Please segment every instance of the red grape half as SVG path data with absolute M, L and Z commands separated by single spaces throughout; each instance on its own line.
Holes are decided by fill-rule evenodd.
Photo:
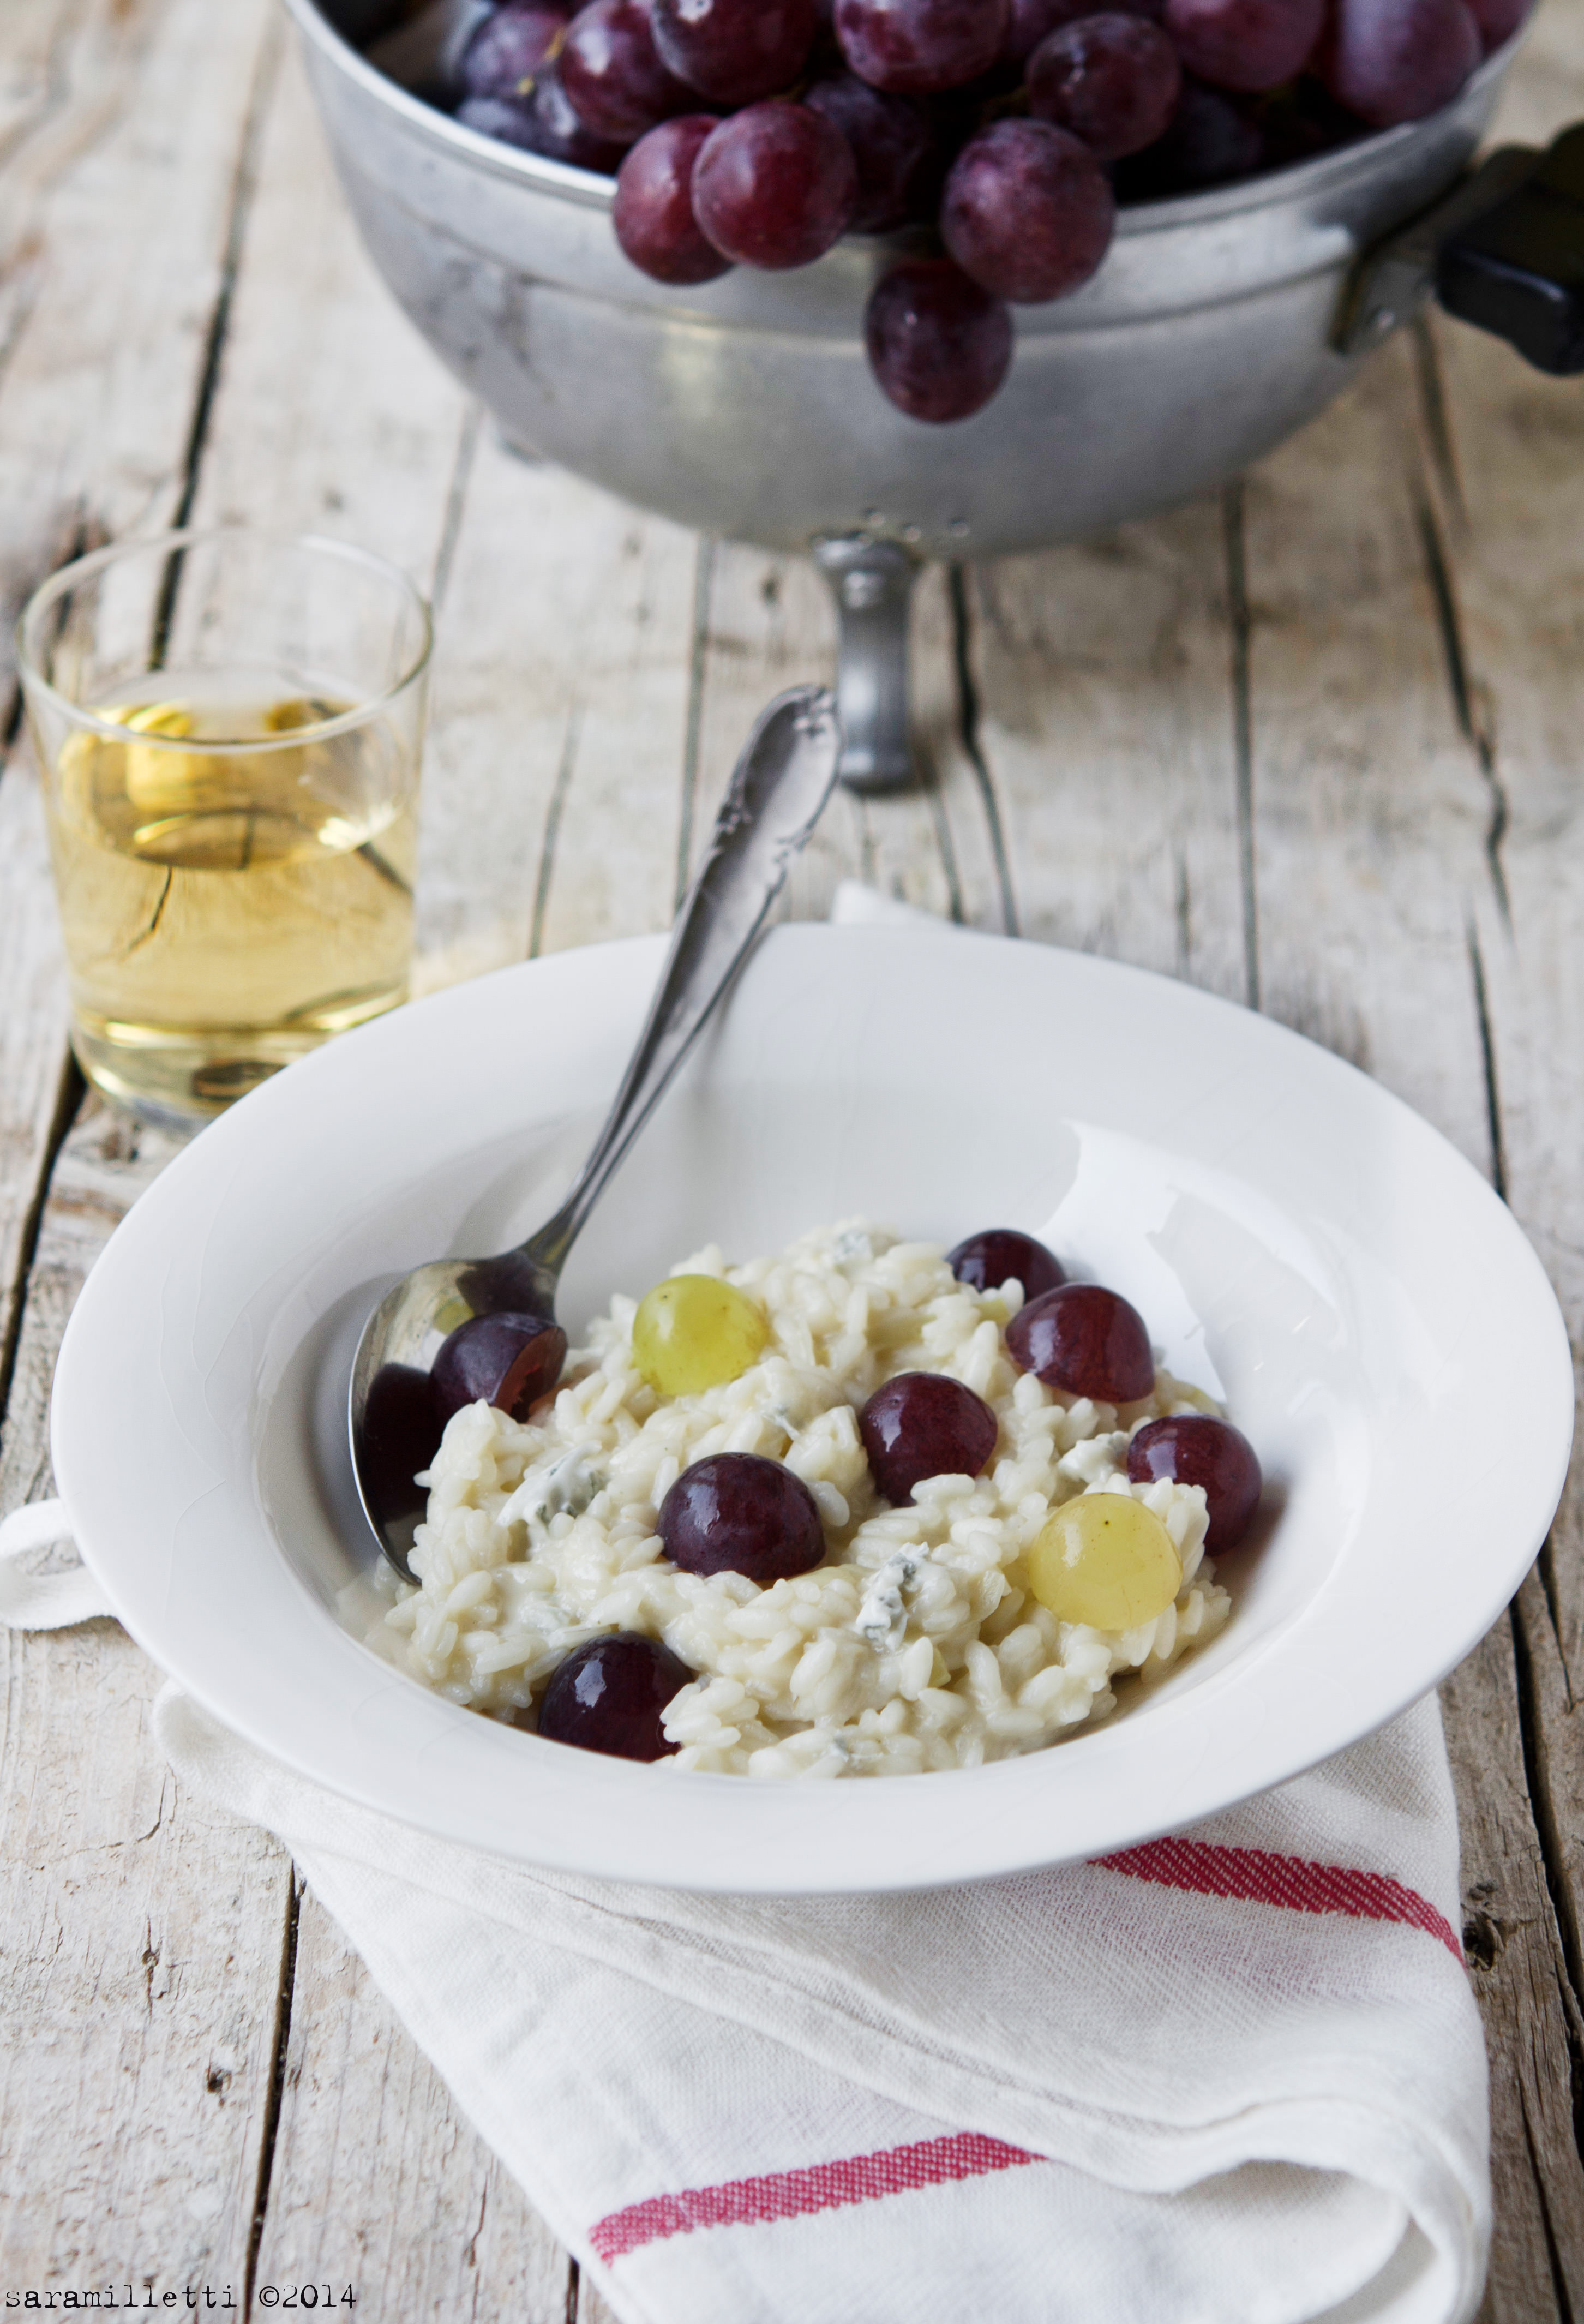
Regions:
M 824 1541 L 817 1504 L 806 1482 L 784 1464 L 760 1455 L 730 1452 L 705 1457 L 684 1471 L 661 1500 L 657 1529 L 667 1557 L 681 1570 L 701 1575 L 733 1571 L 761 1585 L 811 1571 L 824 1561 Z
M 618 1631 L 590 1640 L 569 1655 L 554 1672 L 540 1701 L 537 1724 L 539 1735 L 548 1740 L 642 1762 L 652 1762 L 677 1749 L 664 1736 L 662 1720 L 667 1704 L 697 1675 L 662 1643 L 639 1633 Z
M 999 1434 L 998 1418 L 990 1406 L 967 1386 L 942 1373 L 902 1374 L 887 1382 L 867 1400 L 860 1416 L 860 1430 L 872 1476 L 883 1497 L 898 1507 L 911 1500 L 916 1485 L 932 1477 L 948 1475 L 979 1476 L 993 1455 Z
M 1146 1325 L 1129 1303 L 1104 1287 L 1090 1284 L 1068 1284 L 1026 1305 L 1006 1328 L 1006 1343 L 1014 1361 L 1052 1388 L 1119 1406 L 1137 1402 L 1151 1394 L 1155 1379 L 1154 1360 Z
M 1205 1491 L 1209 1520 L 1205 1547 L 1214 1554 L 1235 1547 L 1248 1530 L 1259 1504 L 1263 1481 L 1259 1461 L 1248 1439 L 1227 1421 L 1215 1416 L 1193 1414 L 1169 1416 L 1149 1422 L 1134 1435 L 1128 1450 L 1128 1472 L 1131 1481 L 1147 1483 L 1165 1478 Z
M 436 1410 L 443 1425 L 464 1406 L 482 1399 L 521 1420 L 531 1406 L 556 1387 L 568 1346 L 564 1330 L 543 1317 L 520 1313 L 472 1316 L 447 1336 L 435 1358 L 431 1374 Z
M 1019 1282 L 1027 1303 L 1065 1282 L 1064 1269 L 1046 1246 L 1019 1230 L 999 1229 L 981 1231 L 964 1240 L 947 1254 L 947 1262 L 955 1278 L 981 1291 L 997 1289 L 1014 1277 Z

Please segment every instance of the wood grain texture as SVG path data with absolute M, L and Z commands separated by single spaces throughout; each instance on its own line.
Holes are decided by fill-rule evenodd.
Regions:
M 458 2115 L 437 2076 L 393 2020 L 361 1963 L 310 1893 L 303 1895 L 296 1933 L 290 2027 L 266 2217 L 255 2271 L 258 2283 L 354 2284 L 363 2315 L 488 2324 L 508 2316 L 521 2324 L 567 2324 L 571 2263 L 505 2170 Z
M 1098 541 L 979 568 L 964 598 L 978 707 L 977 737 L 1003 822 L 1023 934 L 1172 973 L 1241 1000 L 1249 987 L 1242 905 L 1229 630 L 1220 509 L 1211 502 L 1154 523 L 1127 527 Z
M 1465 668 L 1434 349 L 1399 344 L 1343 409 L 1265 464 L 1248 491 L 1246 558 L 1251 630 L 1253 799 L 1261 983 L 1266 1006 L 1359 1062 L 1404 1095 L 1501 1184 L 1504 1140 L 1493 1104 L 1478 928 L 1497 894 L 1489 849 L 1492 779 Z M 1576 2312 L 1584 2230 L 1572 2080 L 1577 2022 L 1534 1806 L 1513 1633 L 1504 1620 L 1446 1694 L 1449 1741 L 1459 1785 L 1475 1979 L 1491 2047 L 1497 2236 L 1486 2316 L 1503 2324 Z
M 4 1396 L 20 1318 L 22 1296 L 42 1180 L 64 1112 L 75 1101 L 76 1081 L 69 1064 L 64 964 L 50 879 L 47 845 L 38 778 L 23 744 L 0 763 L 0 1400 Z
M 1584 418 L 1575 383 L 1545 380 L 1479 336 L 1449 327 L 1435 335 L 1447 426 L 1438 505 L 1450 547 L 1451 599 L 1470 733 L 1486 781 L 1487 879 L 1477 894 L 1474 917 L 1488 1068 L 1488 1103 L 1503 1188 L 1556 1286 L 1576 1353 L 1584 1339 L 1584 1203 L 1576 1160 L 1580 1128 L 1578 1061 L 1584 1053 L 1584 970 L 1577 935 L 1584 890 L 1576 840 L 1584 748 L 1584 576 L 1576 519 Z M 1493 2046 L 1497 2087 L 1515 2083 L 1536 2164 L 1552 2295 L 1563 2316 L 1584 2313 L 1584 1727 L 1575 1680 L 1584 1646 L 1584 1517 L 1576 1471 L 1550 1538 L 1513 1609 L 1514 1727 L 1520 1740 L 1543 1856 L 1545 1960 L 1537 1965 L 1538 2000 L 1522 1987 Z M 1504 110 L 1504 127 L 1538 142 L 1584 111 L 1584 12 L 1576 0 L 1554 0 L 1537 23 L 1531 53 Z M 1544 2105 L 1528 2068 L 1536 2053 L 1567 2064 L 1567 2107 Z
M 427 761 L 418 921 L 428 986 L 520 957 L 527 947 L 531 878 L 550 754 L 535 791 L 511 739 L 517 714 L 540 698 L 547 672 L 573 666 L 604 577 L 598 547 L 585 526 L 589 595 L 567 600 L 563 558 L 539 559 L 539 602 L 526 604 L 512 586 L 520 542 L 576 533 L 581 512 L 553 505 L 566 481 L 509 460 L 480 435 L 474 414 L 374 278 L 339 198 L 294 52 L 289 52 L 257 127 L 257 185 L 235 247 L 208 409 L 190 470 L 196 519 L 318 529 L 363 541 L 408 567 L 437 597 L 436 740 Z M 526 2324 L 564 2324 L 570 2264 L 424 2061 L 312 1895 L 290 1902 L 269 1967 L 277 2000 L 260 2146 L 251 2285 L 354 2284 L 361 2314 L 442 2319 L 520 2316 Z M 631 520 L 608 503 L 609 564 L 619 566 Z M 526 671 L 517 640 L 539 639 Z M 518 665 L 517 688 L 492 682 Z
M 0 1717 L 0 1984 L 5 1994 L 5 2041 L 0 2044 L 0 2280 L 12 2284 L 244 2282 L 268 2098 L 289 1864 L 271 1839 L 183 1797 L 152 1743 L 146 1718 L 160 1676 L 117 1626 L 106 1620 L 62 1633 L 5 1635 Z M 173 1150 L 169 1141 L 131 1131 L 95 1103 L 63 1147 L 42 1222 L 7 1412 L 0 1508 L 48 1491 L 47 1397 L 59 1337 L 88 1268 L 119 1218 Z
M 57 1637 L 7 1638 L 1 1810 L 6 2027 L 0 2070 L 0 2257 L 10 2282 L 244 2279 L 269 2083 L 287 1865 L 271 1842 L 178 1797 L 146 1729 L 157 1674 L 107 1622 Z M 202 5 L 85 5 L 5 13 L 4 37 L 23 100 L 0 133 L 0 493 L 5 506 L 0 592 L 10 608 L 72 546 L 179 505 L 265 14 L 244 4 L 222 25 Z M 6 974 L 0 1183 L 7 1277 L 25 1257 L 63 1081 L 58 955 L 49 920 L 36 798 L 23 755 L 14 753 L 0 781 L 0 907 Z M 117 1218 L 170 1148 L 134 1138 L 94 1110 L 65 1145 L 42 1213 L 6 1407 L 0 1508 L 48 1490 L 45 1413 L 56 1345 L 85 1271 Z
M 170 520 L 185 497 L 188 455 L 215 318 L 252 176 L 251 121 L 279 53 L 280 29 L 270 0 L 238 0 L 220 13 L 202 0 L 84 0 L 59 10 L 49 43 L 41 96 L 0 149 L 0 500 L 6 516 L 0 544 L 0 671 L 10 673 L 10 621 L 24 595 L 78 542 Z M 24 77 L 39 88 L 36 61 Z

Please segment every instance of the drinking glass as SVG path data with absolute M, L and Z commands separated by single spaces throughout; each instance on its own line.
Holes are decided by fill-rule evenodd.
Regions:
M 370 553 L 333 540 L 233 529 L 177 531 L 87 555 L 52 576 L 25 607 L 17 632 L 22 678 L 43 774 L 53 870 L 70 975 L 73 1048 L 90 1082 L 141 1118 L 180 1129 L 201 1122 L 300 1054 L 407 998 L 410 967 L 417 801 L 431 639 L 428 606 L 404 574 Z

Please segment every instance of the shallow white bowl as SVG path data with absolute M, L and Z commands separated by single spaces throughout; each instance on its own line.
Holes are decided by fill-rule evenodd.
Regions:
M 568 1268 L 558 1310 L 574 1334 L 613 1290 L 640 1291 L 706 1239 L 746 1257 L 854 1212 L 946 1244 L 991 1223 L 1044 1231 L 1073 1272 L 1105 1280 L 1139 1305 L 1171 1370 L 1223 1397 L 1263 1457 L 1269 1486 L 1262 1538 L 1221 1564 L 1238 1603 L 1224 1634 L 1114 1721 L 1041 1753 L 972 1771 L 873 1782 L 769 1784 L 628 1765 L 529 1738 L 438 1699 L 382 1665 L 337 1622 L 336 1600 L 366 1554 L 342 1444 L 349 1350 L 385 1278 L 433 1255 L 493 1251 L 549 1214 L 597 1124 L 642 1017 L 662 949 L 652 938 L 555 956 L 454 990 L 356 1031 L 268 1084 L 207 1130 L 138 1203 L 94 1270 L 68 1330 L 54 1390 L 53 1460 L 81 1549 L 131 1634 L 216 1716 L 309 1777 L 440 1835 L 540 1865 L 697 1889 L 788 1894 L 921 1887 L 1102 1853 L 1176 1827 L 1293 1775 L 1373 1729 L 1440 1679 L 1480 1637 L 1521 1581 L 1555 1511 L 1570 1443 L 1574 1389 L 1566 1333 L 1543 1270 L 1505 1206 L 1441 1138 L 1356 1070 L 1266 1020 L 1174 982 L 1079 954 L 932 929 L 797 927 L 777 930 L 612 1188 Z

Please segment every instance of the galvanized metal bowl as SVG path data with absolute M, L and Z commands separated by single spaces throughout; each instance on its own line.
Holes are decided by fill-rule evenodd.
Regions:
M 1213 488 L 1318 412 L 1346 384 L 1362 357 L 1339 353 L 1331 337 L 1346 279 L 1359 253 L 1432 202 L 1460 176 L 1487 124 L 1511 51 L 1491 58 L 1451 106 L 1430 119 L 1230 189 L 1123 211 L 1113 249 L 1094 281 L 1065 301 L 1018 309 L 1016 361 L 1002 393 L 973 420 L 944 429 L 912 421 L 884 399 L 869 373 L 861 332 L 865 299 L 892 245 L 852 236 L 813 267 L 786 275 L 739 271 L 702 288 L 668 290 L 628 263 L 610 230 L 611 180 L 509 148 L 460 125 L 371 67 L 338 33 L 350 0 L 289 0 L 347 198 L 375 262 L 425 337 L 497 416 L 508 438 L 686 525 L 785 549 L 862 530 L 936 555 L 1000 554 L 1086 535 Z

